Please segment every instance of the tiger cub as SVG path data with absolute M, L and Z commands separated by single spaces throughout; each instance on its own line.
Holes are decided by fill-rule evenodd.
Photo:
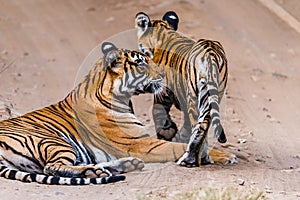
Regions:
M 105 42 L 102 46 L 104 57 L 99 60 L 80 84 L 71 91 L 64 100 L 44 108 L 26 114 L 22 116 L 0 122 L 0 176 L 10 179 L 15 179 L 25 182 L 36 182 L 46 184 L 59 184 L 76 185 L 109 183 L 124 180 L 125 176 L 117 174 L 136 170 L 144 168 L 144 162 L 157 162 L 176 161 L 185 153 L 186 144 L 168 142 L 150 137 L 141 123 L 135 116 L 131 106 L 130 97 L 147 92 L 156 94 L 162 92 L 163 78 L 163 73 L 148 57 L 139 52 L 116 48 L 112 43 Z
M 233 163 L 237 161 L 236 156 L 232 154 L 212 149 L 208 152 L 207 143 L 207 132 L 211 123 L 216 137 L 220 143 L 225 143 L 227 139 L 220 121 L 219 104 L 226 87 L 228 70 L 227 65 L 227 61 L 223 47 L 220 42 L 202 39 L 195 41 L 177 32 L 179 18 L 175 12 L 169 11 L 163 16 L 162 20 L 151 20 L 147 14 L 141 12 L 136 15 L 135 22 L 135 27 L 137 28 L 138 44 L 140 51 L 152 58 L 155 63 L 159 64 L 165 73 L 165 79 L 167 87 L 162 95 L 156 96 L 153 108 L 153 115 L 158 138 L 166 140 L 188 143 L 187 153 L 178 161 L 178 164 L 186 166 L 197 166 L 201 164 L 216 162 L 224 164 Z M 171 118 L 169 113 L 172 105 L 173 105 L 184 113 L 184 122 L 180 132 Z

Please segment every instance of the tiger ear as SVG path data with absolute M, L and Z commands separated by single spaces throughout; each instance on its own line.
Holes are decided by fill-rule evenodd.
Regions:
M 179 19 L 177 15 L 174 11 L 169 11 L 166 13 L 165 14 L 162 19 L 165 21 L 176 31 L 178 27 Z
M 115 50 L 117 50 L 117 48 L 113 43 L 109 42 L 103 42 L 101 48 L 103 54 L 106 55 L 107 55 L 108 52 Z
M 148 15 L 142 12 L 140 12 L 136 14 L 135 21 L 135 27 L 137 28 L 138 32 L 138 37 L 141 36 L 143 32 L 147 29 L 149 25 L 150 19 Z
M 111 66 L 111 68 L 113 68 L 115 64 L 114 60 L 115 61 L 117 57 L 117 54 L 115 50 L 119 49 L 112 43 L 108 42 L 104 42 L 101 47 L 102 53 L 104 54 L 104 58 L 105 64 L 106 67 Z

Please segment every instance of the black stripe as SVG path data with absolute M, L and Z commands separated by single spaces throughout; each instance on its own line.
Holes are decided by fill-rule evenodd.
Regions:
M 146 154 L 152 153 L 150 152 L 154 150 L 158 147 L 166 144 L 167 143 L 165 143 L 160 143 L 156 145 L 149 149 Z
M 127 122 L 118 121 L 110 119 L 107 119 L 107 121 L 113 122 L 121 124 L 132 124 L 140 126 L 144 126 L 142 123 L 136 122 L 127 121 Z
M 9 170 L 7 171 L 8 175 L 7 178 L 12 180 L 16 180 L 16 175 L 17 171 L 15 170 Z
M 28 179 L 29 176 L 30 178 L 30 174 L 29 173 L 23 176 L 21 181 L 24 182 L 30 182 Z
M 216 102 L 212 102 L 209 104 L 211 109 L 216 109 L 214 110 L 219 111 L 219 106 Z
M 78 185 L 78 180 L 77 182 L 78 179 L 81 180 L 82 180 L 82 178 L 71 178 L 70 180 L 70 184 L 73 185 Z M 79 181 L 80 184 L 81 181 Z
M 213 121 L 217 120 L 219 120 L 215 118 L 220 116 L 219 115 L 218 113 L 213 113 L 212 112 L 211 117 Z
M 217 95 L 218 97 L 219 94 L 217 90 L 218 89 L 209 89 L 208 92 L 209 96 Z
M 60 180 L 60 177 L 53 176 L 49 177 L 50 179 L 50 185 L 58 185 Z
M 90 178 L 90 183 L 93 184 L 97 184 L 96 178 Z M 103 177 L 102 181 L 100 182 L 105 183 L 107 182 L 103 181 L 104 180 L 105 180 Z

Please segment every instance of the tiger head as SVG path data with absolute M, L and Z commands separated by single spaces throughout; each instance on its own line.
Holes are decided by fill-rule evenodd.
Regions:
M 115 45 L 109 42 L 104 42 L 102 45 L 102 51 L 104 55 L 105 70 L 113 77 L 112 90 L 113 94 L 119 96 L 123 96 L 130 97 L 133 95 L 137 95 L 141 93 L 150 93 L 159 94 L 163 89 L 163 71 L 147 56 L 140 52 L 117 48 Z
M 159 45 L 160 40 L 159 39 L 163 37 L 163 34 L 164 30 L 176 31 L 178 27 L 179 19 L 176 13 L 172 11 L 167 11 L 169 12 L 165 13 L 161 20 L 150 20 L 149 16 L 146 13 L 140 12 L 136 15 L 135 22 L 135 26 L 137 30 L 138 42 L 138 46 L 141 52 L 153 59 L 154 49 L 156 46 L 160 46 L 160 43 Z

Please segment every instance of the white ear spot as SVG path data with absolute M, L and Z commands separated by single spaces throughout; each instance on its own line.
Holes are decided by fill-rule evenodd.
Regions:
M 111 46 L 113 45 L 107 45 L 103 47 L 104 52 L 105 51 L 113 47 Z
M 109 52 L 113 50 L 116 50 L 117 48 L 113 43 L 109 42 L 104 42 L 101 47 L 101 48 L 103 54 L 107 54 Z
M 173 19 L 177 19 L 177 17 L 173 15 L 170 15 L 169 18 Z

